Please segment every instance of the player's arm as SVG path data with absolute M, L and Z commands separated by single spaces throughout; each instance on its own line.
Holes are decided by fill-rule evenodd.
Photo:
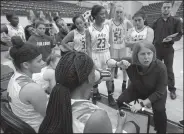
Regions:
M 6 25 L 2 24 L 1 25 L 1 31 L 0 29 L 1 33 L 6 32 L 4 33 L 8 34 L 8 29 Z
M 46 105 L 48 101 L 48 99 L 45 92 L 42 89 L 41 91 L 41 86 L 35 83 L 32 83 L 25 85 L 21 91 L 20 94 L 22 97 L 20 98 L 25 98 L 24 100 L 29 103 L 34 107 L 35 111 L 39 112 L 43 117 L 46 115 Z
M 87 51 L 88 55 L 92 58 L 92 53 L 91 40 L 91 36 L 88 29 L 86 31 L 86 43 Z
M 152 43 L 154 38 L 154 32 L 152 28 L 148 27 L 148 31 L 146 39 L 147 41 Z
M 47 81 L 49 81 L 49 83 L 50 91 L 49 91 L 51 94 L 51 91 L 56 84 L 55 77 L 55 71 L 52 69 L 48 69 L 46 73 L 43 74 L 43 79 Z
M 72 51 L 72 49 L 66 44 L 69 42 L 73 42 L 74 36 L 74 31 L 70 31 L 64 38 L 61 43 L 61 45 L 65 47 L 67 49 Z

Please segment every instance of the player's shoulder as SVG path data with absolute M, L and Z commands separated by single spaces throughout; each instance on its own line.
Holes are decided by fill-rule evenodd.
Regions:
M 150 26 L 146 26 L 148 30 L 149 31 L 153 31 L 153 30 Z

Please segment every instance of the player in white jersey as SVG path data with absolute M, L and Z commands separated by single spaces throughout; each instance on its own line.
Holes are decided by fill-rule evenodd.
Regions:
M 19 20 L 18 16 L 17 16 L 14 14 L 9 13 L 5 15 L 7 16 L 6 17 L 9 22 L 10 22 L 9 24 L 1 25 L 1 33 L 6 33 L 8 41 L 7 39 L 7 45 L 10 45 L 11 47 L 11 38 L 14 36 L 20 36 L 23 41 L 26 41 L 25 37 L 24 28 L 19 24 Z
M 86 53 L 86 39 L 85 35 L 86 35 L 85 33 L 84 20 L 82 16 L 78 15 L 74 17 L 73 16 L 73 20 L 72 18 L 74 24 L 76 27 L 77 28 L 71 31 L 66 35 L 62 41 L 62 45 L 66 46 L 68 42 L 74 42 L 73 50 L 74 48 L 74 50 Z
M 21 38 L 24 42 L 26 41 L 25 36 L 24 29 L 19 23 L 19 19 L 17 15 L 13 13 L 7 13 L 6 15 L 6 19 L 10 22 L 9 24 L 1 25 L 1 36 L 3 32 L 4 34 L 5 32 L 4 37 L 2 41 L 7 45 L 7 46 L 12 47 L 11 38 L 14 36 L 20 36 Z M 9 52 L 10 48 L 9 49 L 7 52 L 5 57 L 9 59 L 11 59 L 10 54 L 9 56 Z
M 97 69 L 100 69 L 105 70 L 108 68 L 106 63 L 109 58 L 110 60 L 110 53 L 109 46 L 110 48 L 109 40 L 109 36 L 110 32 L 109 25 L 105 24 L 104 23 L 106 17 L 105 15 L 106 11 L 104 7 L 99 5 L 96 5 L 92 7 L 91 14 L 94 20 L 94 23 L 90 26 L 89 27 L 87 31 L 86 29 L 86 38 L 87 52 L 90 57 L 92 57 Z M 113 84 L 113 80 L 109 80 L 111 81 L 106 81 L 107 91 L 108 89 L 108 95 L 109 105 L 114 105 L 116 104 L 114 99 L 113 96 L 114 88 Z M 98 91 L 98 85 L 95 85 L 93 91 L 93 97 L 92 99 L 94 104 L 96 103 L 96 99 L 100 99 L 101 97 Z
M 132 55 L 132 51 L 131 51 L 133 47 L 137 43 L 141 41 L 147 40 L 147 41 L 152 43 L 154 38 L 154 34 L 153 29 L 145 25 L 144 26 L 145 18 L 145 13 L 142 11 L 138 11 L 138 12 L 134 14 L 133 19 L 134 24 L 134 28 L 133 28 L 129 30 L 126 39 L 125 37 L 125 42 L 126 46 L 130 48 L 129 51 L 129 56 L 131 56 Z
M 125 19 L 123 11 L 123 7 L 121 6 L 116 5 L 115 8 L 115 16 L 114 18 L 110 20 L 109 24 L 112 29 L 112 31 L 110 37 L 112 42 L 111 49 L 111 58 L 112 58 L 118 61 L 122 60 L 122 58 L 126 58 L 128 56 L 127 52 L 127 47 L 125 45 L 124 39 L 127 33 L 128 29 L 133 27 L 130 21 L 126 19 Z M 123 77 L 122 90 L 123 92 L 126 88 L 127 75 L 125 70 L 123 70 Z M 116 67 L 114 68 L 113 69 L 114 77 L 117 78 L 117 76 L 118 68 Z

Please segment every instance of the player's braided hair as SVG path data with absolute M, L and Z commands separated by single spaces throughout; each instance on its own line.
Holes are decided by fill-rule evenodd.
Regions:
M 55 72 L 56 84 L 51 93 L 49 101 L 47 108 L 46 115 L 41 125 L 40 124 L 39 132 L 44 133 L 73 133 L 72 124 L 72 117 L 71 98 L 70 93 L 74 91 L 75 89 L 86 81 L 93 68 L 94 64 L 91 58 L 87 55 L 81 52 L 68 52 L 61 58 L 56 68 Z

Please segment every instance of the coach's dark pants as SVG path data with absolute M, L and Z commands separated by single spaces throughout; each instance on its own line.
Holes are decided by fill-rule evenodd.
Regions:
M 155 126 L 157 133 L 161 134 L 165 134 L 166 132 L 167 124 L 167 120 L 166 109 L 165 107 L 167 95 L 167 90 L 164 95 L 163 95 L 161 99 L 158 100 L 151 104 L 152 105 L 153 113 L 153 117 Z M 132 84 L 130 84 L 126 90 L 120 95 L 117 101 L 118 106 L 121 107 L 123 103 L 123 102 L 128 103 L 129 103 L 135 100 L 140 99 L 144 100 L 149 97 L 147 96 L 142 96 L 139 92 L 134 89 L 133 88 Z
M 175 79 L 173 69 L 173 65 L 174 53 L 174 49 L 172 45 L 167 44 L 163 45 L 165 44 L 161 44 L 159 45 L 155 45 L 157 57 L 159 60 L 164 61 L 164 65 L 165 64 L 167 68 L 168 78 L 168 90 L 171 91 L 176 91 L 175 84 Z

